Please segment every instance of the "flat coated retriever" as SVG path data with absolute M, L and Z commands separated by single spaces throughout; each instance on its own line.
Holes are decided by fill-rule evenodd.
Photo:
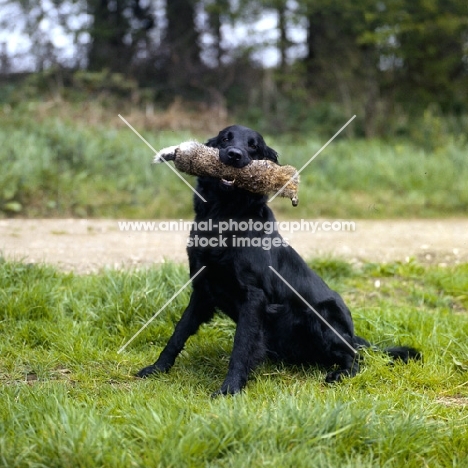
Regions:
M 325 381 L 334 382 L 358 373 L 359 365 L 356 350 L 370 343 L 355 335 L 351 314 L 340 295 L 329 287 L 281 237 L 276 229 L 254 229 L 253 226 L 272 226 L 275 221 L 273 213 L 267 205 L 267 196 L 255 194 L 233 186 L 232 181 L 220 180 L 208 177 L 199 177 L 197 190 L 207 202 L 195 195 L 194 205 L 196 216 L 187 247 L 191 278 L 204 268 L 193 280 L 190 302 L 166 346 L 155 363 L 140 370 L 137 376 L 146 377 L 153 373 L 166 372 L 172 367 L 188 338 L 197 331 L 200 325 L 211 320 L 217 308 L 228 315 L 237 325 L 227 376 L 217 394 L 232 394 L 240 391 L 246 384 L 250 371 L 266 358 L 299 364 L 316 364 L 330 369 Z M 217 137 L 209 139 L 205 145 L 219 149 L 221 162 L 240 168 L 254 160 L 265 159 L 278 162 L 277 153 L 266 145 L 260 134 L 246 127 L 235 125 L 223 129 Z M 408 347 L 397 347 L 384 350 L 389 354 L 406 362 L 410 358 L 418 358 L 418 351 Z M 242 222 L 250 228 L 241 232 L 235 229 Z M 230 227 L 220 235 L 219 223 Z M 242 247 L 239 243 L 239 236 L 243 236 Z M 211 219 L 211 231 L 206 229 Z

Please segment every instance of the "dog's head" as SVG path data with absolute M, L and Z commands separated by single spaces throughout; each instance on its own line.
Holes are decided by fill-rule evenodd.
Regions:
M 267 146 L 262 136 L 257 132 L 247 127 L 236 125 L 232 125 L 220 131 L 218 136 L 211 138 L 205 143 L 207 146 L 219 149 L 219 155 L 220 159 L 223 163 L 237 168 L 241 168 L 247 165 L 253 160 L 258 160 L 267 159 L 277 163 L 278 161 L 278 155 L 273 149 Z

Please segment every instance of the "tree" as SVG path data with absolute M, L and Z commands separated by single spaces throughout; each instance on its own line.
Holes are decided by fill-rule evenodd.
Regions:
M 89 0 L 89 12 L 93 19 L 90 29 L 91 43 L 88 56 L 88 70 L 98 71 L 107 68 L 113 72 L 127 72 L 137 49 L 141 42 L 146 42 L 149 32 L 155 25 L 154 19 L 150 4 L 143 6 L 141 0 Z
M 221 67 L 223 62 L 223 57 L 226 51 L 224 49 L 223 42 L 222 27 L 227 18 L 231 17 L 230 5 L 229 0 L 213 0 L 204 2 L 204 8 L 207 14 L 208 22 L 208 28 L 213 38 L 213 43 L 211 47 L 212 51 L 211 56 L 213 62 L 217 67 Z
M 378 29 L 384 19 L 378 12 L 379 2 L 372 0 L 367 0 L 357 3 L 339 2 L 335 0 L 309 0 L 305 5 L 304 13 L 308 21 L 308 29 L 307 40 L 308 52 L 304 61 L 308 85 L 315 96 L 332 101 L 339 100 L 349 116 L 355 113 L 363 115 L 365 134 L 372 137 L 376 130 L 376 121 L 375 117 L 381 94 L 380 84 L 381 74 L 379 67 L 379 48 L 376 39 L 366 35 L 367 31 Z
M 445 112 L 456 110 L 467 103 L 468 75 L 467 56 L 468 34 L 468 3 L 455 0 L 409 0 L 395 4 L 388 2 L 388 9 L 394 19 L 392 26 L 396 43 L 396 53 L 401 60 L 397 70 L 397 99 L 405 101 L 410 94 L 413 101 L 424 107 L 436 100 Z

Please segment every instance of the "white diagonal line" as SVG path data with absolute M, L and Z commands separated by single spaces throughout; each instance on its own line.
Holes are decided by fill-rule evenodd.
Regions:
M 161 156 L 161 158 L 176 175 L 204 202 L 206 202 L 206 200 L 188 181 L 174 168 Z M 150 143 L 123 117 L 119 113 L 118 116 L 150 149 L 152 149 L 155 154 L 159 152 L 154 149 Z
M 277 272 L 273 266 L 268 266 L 288 287 L 312 310 L 322 322 L 324 322 L 337 336 L 339 338 L 353 351 L 353 353 L 357 354 L 357 351 L 340 335 L 332 325 L 315 310 L 313 306 L 308 303 L 304 297 L 297 292 L 284 277 Z
M 191 277 L 168 301 L 151 317 L 129 341 L 123 346 L 119 349 L 117 353 L 120 354 L 139 334 L 159 315 L 187 286 L 187 285 L 191 283 L 195 277 L 199 275 L 207 266 L 202 266 L 198 272 Z
M 339 135 L 356 117 L 355 114 L 341 129 L 336 132 L 334 136 L 329 139 L 328 142 L 323 145 L 313 156 L 313 157 L 300 168 L 295 175 L 290 178 L 275 194 L 267 201 L 270 202 L 276 198 L 284 189 L 291 181 L 293 178 L 298 176 L 320 153 Z

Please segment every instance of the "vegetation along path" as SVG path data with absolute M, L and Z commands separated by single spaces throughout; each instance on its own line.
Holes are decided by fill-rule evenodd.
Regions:
M 121 268 L 146 266 L 166 262 L 186 262 L 185 247 L 189 229 L 167 230 L 168 224 L 160 220 L 156 222 L 158 230 L 128 231 L 122 230 L 117 220 L 75 219 L 2 219 L 0 223 L 0 257 L 32 263 L 47 263 L 59 266 L 63 270 L 84 273 L 96 271 L 103 267 Z M 407 261 L 411 259 L 427 264 L 449 265 L 468 262 L 468 219 L 446 219 L 442 220 L 386 220 L 382 221 L 356 220 L 354 232 L 344 223 L 340 231 L 331 230 L 341 227 L 326 220 L 315 220 L 315 232 L 304 230 L 293 232 L 290 225 L 281 226 L 283 236 L 306 259 L 332 256 L 356 263 L 365 261 L 380 262 Z

